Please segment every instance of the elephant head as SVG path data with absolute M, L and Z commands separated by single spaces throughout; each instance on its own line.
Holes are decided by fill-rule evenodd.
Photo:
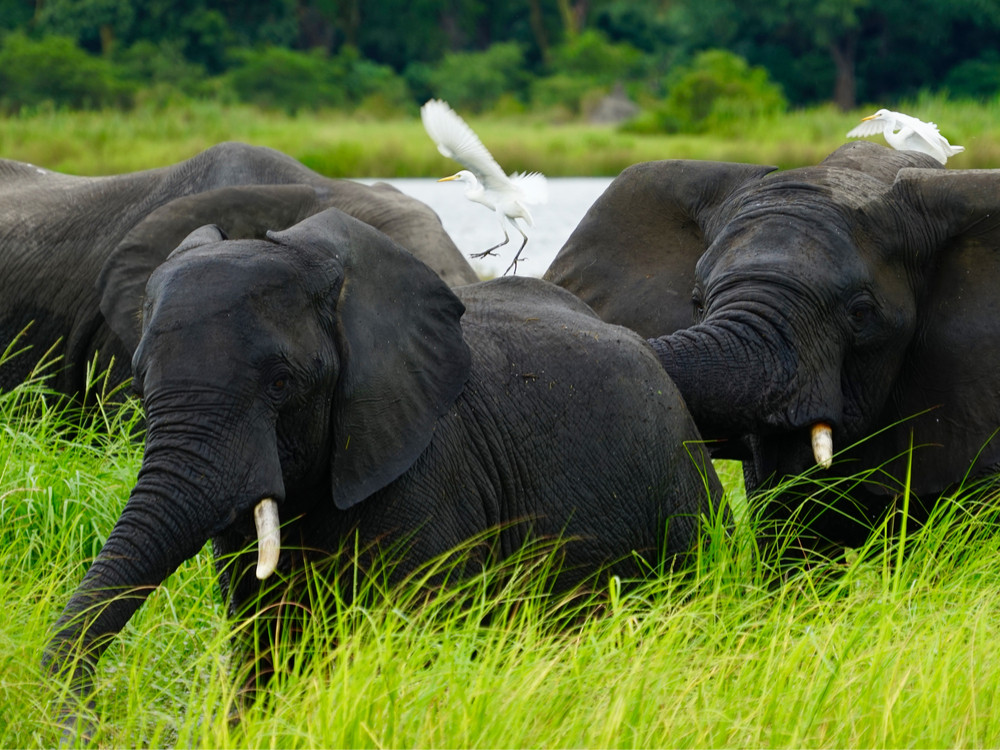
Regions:
M 1000 170 L 947 171 L 926 156 L 856 141 L 839 149 L 818 166 L 777 172 L 768 167 L 683 161 L 652 163 L 628 169 L 594 206 L 546 275 L 579 294 L 607 319 L 628 324 L 648 335 L 706 437 L 746 441 L 753 453 L 746 465 L 750 490 L 769 478 L 800 474 L 817 460 L 831 478 L 884 467 L 852 495 L 865 498 L 868 516 L 902 490 L 910 441 L 919 450 L 908 485 L 915 494 L 930 500 L 971 473 L 983 473 L 1000 462 L 1000 440 L 993 439 L 1000 422 L 1000 296 Z M 853 524 L 842 527 L 827 517 L 829 535 L 857 542 Z M 869 437 L 829 466 L 831 434 L 834 447 L 845 449 Z M 820 454 L 812 456 L 810 434 L 819 436 Z
M 452 403 L 468 378 L 470 357 L 459 323 L 465 307 L 436 274 L 378 231 L 332 208 L 263 239 L 228 241 L 215 225 L 193 231 L 149 278 L 142 307 L 141 333 L 133 359 L 134 384 L 146 410 L 147 438 L 140 475 L 119 520 L 59 620 L 47 657 L 52 670 L 73 670 L 77 685 L 85 689 L 96 661 L 109 638 L 124 626 L 148 593 L 211 538 L 229 535 L 253 539 L 255 526 L 261 540 L 257 576 L 265 578 L 279 558 L 278 519 L 300 515 L 319 502 L 347 510 L 401 475 L 428 445 L 437 419 Z

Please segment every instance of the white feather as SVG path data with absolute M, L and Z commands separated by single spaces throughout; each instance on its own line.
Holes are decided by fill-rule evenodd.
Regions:
M 963 146 L 953 146 L 940 133 L 936 124 L 932 122 L 925 122 L 906 114 L 880 109 L 874 114 L 868 117 L 847 133 L 847 137 L 865 137 L 882 133 L 889 145 L 898 150 L 908 150 L 917 151 L 930 155 L 942 164 L 946 163 L 948 158 L 965 150 Z
M 472 257 L 483 257 L 509 241 L 508 226 L 515 229 L 525 238 L 507 271 L 515 268 L 521 252 L 528 240 L 524 229 L 515 221 L 519 219 L 532 226 L 532 217 L 526 205 L 545 203 L 549 197 L 546 178 L 539 172 L 506 174 L 472 129 L 446 102 L 434 99 L 425 103 L 421 109 L 421 118 L 426 131 L 442 155 L 459 163 L 466 169 L 443 179 L 467 183 L 466 197 L 495 211 L 504 233 L 504 241 Z

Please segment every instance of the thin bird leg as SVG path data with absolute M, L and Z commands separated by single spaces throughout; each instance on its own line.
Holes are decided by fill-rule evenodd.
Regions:
M 511 263 L 504 273 L 504 277 L 513 270 L 513 274 L 516 275 L 516 269 L 519 257 L 525 246 L 528 240 L 527 236 L 515 222 L 513 226 L 517 229 L 524 239 L 519 249 L 515 255 Z
M 493 254 L 493 251 L 509 243 L 509 237 L 506 229 L 504 229 L 504 240 L 498 244 L 482 252 L 478 253 L 470 254 L 470 258 L 477 259 L 485 257 Z

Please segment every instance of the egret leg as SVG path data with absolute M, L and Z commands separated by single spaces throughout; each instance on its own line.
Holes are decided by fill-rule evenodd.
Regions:
M 478 253 L 470 254 L 470 258 L 477 259 L 493 254 L 493 251 L 509 243 L 509 236 L 505 228 L 504 230 L 504 240 L 498 244 L 482 252 Z
M 516 269 L 519 258 L 520 255 L 526 245 L 528 239 L 527 235 L 523 232 L 517 224 L 513 225 L 523 237 L 523 241 L 512 261 L 504 273 L 505 276 L 513 270 L 514 275 L 516 275 Z

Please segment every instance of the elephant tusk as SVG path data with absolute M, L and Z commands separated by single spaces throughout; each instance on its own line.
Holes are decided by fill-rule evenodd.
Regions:
M 277 504 L 272 498 L 264 498 L 254 507 L 254 519 L 258 537 L 258 561 L 256 571 L 256 576 L 260 581 L 267 578 L 275 571 L 280 555 L 280 524 Z
M 814 425 L 811 432 L 812 449 L 816 463 L 823 469 L 829 469 L 832 463 L 833 451 L 833 443 L 832 430 L 830 426 L 821 422 Z

